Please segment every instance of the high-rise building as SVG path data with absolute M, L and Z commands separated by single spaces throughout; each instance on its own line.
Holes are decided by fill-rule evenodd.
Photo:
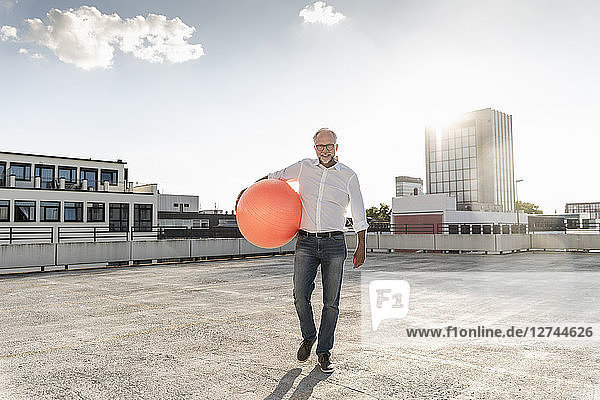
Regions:
M 508 211 L 515 211 L 515 186 L 513 152 L 512 116 L 493 109 L 488 108 L 463 114 L 453 123 L 444 127 L 427 127 L 425 132 L 426 146 L 426 186 L 428 193 L 447 193 L 456 198 L 457 210 Z
M 423 194 L 423 180 L 420 178 L 416 178 L 405 176 L 395 176 L 396 186 L 396 197 L 409 196 Z

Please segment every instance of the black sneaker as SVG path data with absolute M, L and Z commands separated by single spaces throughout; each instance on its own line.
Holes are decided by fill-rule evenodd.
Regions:
M 306 361 L 309 357 L 311 352 L 312 347 L 316 340 L 316 338 L 309 340 L 303 340 L 299 348 L 297 353 L 297 357 L 298 361 L 302 362 Z
M 321 354 L 318 356 L 319 366 L 322 372 L 327 373 L 332 373 L 334 370 L 335 366 L 330 360 L 330 358 L 328 354 Z

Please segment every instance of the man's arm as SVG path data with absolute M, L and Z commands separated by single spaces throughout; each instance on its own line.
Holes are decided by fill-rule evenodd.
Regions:
M 358 268 L 364 263 L 366 256 L 366 230 L 362 230 L 357 233 L 358 241 L 357 247 L 354 254 L 353 259 L 354 269 Z
M 274 172 L 268 174 L 268 175 L 259 179 L 254 183 L 267 179 L 280 179 L 285 180 L 292 179 L 296 179 L 299 177 L 301 170 L 301 161 L 293 164 L 281 170 Z M 235 210 L 237 210 L 237 206 L 240 198 L 247 188 L 244 188 L 239 194 L 236 200 Z
M 248 188 L 243 188 L 239 194 L 238 194 L 235 205 L 235 209 L 237 210 L 237 206 L 242 195 L 247 189 Z M 260 181 L 263 180 L 268 179 L 268 176 L 264 176 L 264 177 L 258 179 L 255 183 Z
M 353 222 L 353 228 L 357 235 L 358 240 L 357 247 L 354 254 L 353 260 L 354 264 L 354 268 L 358 268 L 364 263 L 366 256 L 366 233 L 368 226 L 363 200 L 358 179 L 355 173 L 348 183 L 348 191 L 350 199 L 350 205 Z

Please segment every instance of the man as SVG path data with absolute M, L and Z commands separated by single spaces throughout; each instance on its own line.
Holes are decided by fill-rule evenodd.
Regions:
M 321 128 L 313 137 L 317 159 L 304 159 L 279 171 L 271 173 L 260 179 L 298 180 L 302 209 L 301 223 L 297 238 L 294 264 L 293 289 L 294 303 L 299 319 L 303 340 L 297 353 L 298 360 L 302 362 L 309 358 L 313 344 L 317 341 L 317 333 L 314 321 L 311 298 L 318 266 L 321 265 L 323 292 L 323 306 L 316 351 L 320 368 L 325 373 L 333 372 L 334 366 L 330 359 L 330 351 L 333 346 L 335 329 L 339 313 L 339 305 L 344 261 L 347 254 L 344 233 L 346 207 L 350 204 L 353 220 L 353 227 L 358 236 L 358 244 L 353 257 L 354 268 L 360 267 L 364 262 L 366 255 L 365 234 L 368 226 L 357 174 L 345 165 L 338 162 L 336 155 L 338 147 L 336 134 L 331 129 Z M 238 195 L 238 202 L 244 190 Z

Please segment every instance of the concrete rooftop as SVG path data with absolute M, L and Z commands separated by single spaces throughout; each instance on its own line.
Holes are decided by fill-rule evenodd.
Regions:
M 493 342 L 480 344 L 458 340 L 425 344 L 396 336 L 406 324 L 425 327 L 495 321 L 507 325 L 516 321 L 557 322 L 598 322 L 597 299 L 600 287 L 599 254 L 542 253 L 529 252 L 500 256 L 369 253 L 366 266 L 352 271 L 351 253 L 346 261 L 340 313 L 332 359 L 337 363 L 337 370 L 328 376 L 318 370 L 314 353 L 304 366 L 297 363 L 294 356 L 301 339 L 291 293 L 293 256 L 58 272 L 35 273 L 0 276 L 0 399 L 403 399 L 600 399 L 600 354 L 597 337 L 574 344 L 558 341 L 525 342 L 508 346 Z M 365 336 L 364 290 L 370 279 L 403 279 L 411 281 L 411 310 L 407 319 L 383 322 L 380 337 Z M 573 279 L 567 291 L 548 284 L 548 273 Z M 489 281 L 500 274 L 516 285 L 502 292 Z M 321 290 L 319 273 L 313 300 L 317 325 L 320 316 Z M 513 302 L 507 293 L 527 294 L 529 301 Z M 442 310 L 446 320 L 435 314 Z

